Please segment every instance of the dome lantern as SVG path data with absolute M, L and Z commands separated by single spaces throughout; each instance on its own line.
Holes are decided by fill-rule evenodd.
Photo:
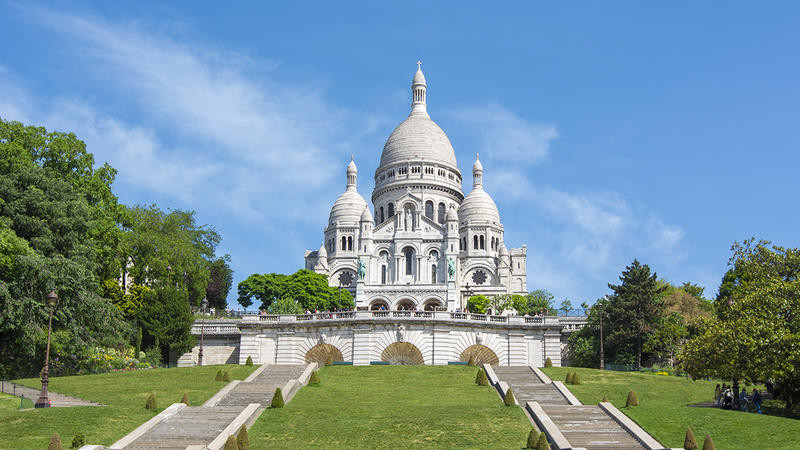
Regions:
M 473 166 L 473 188 L 476 188 L 483 185 L 482 181 L 483 169 L 479 159 L 479 154 L 476 153 L 476 160 Z
M 421 70 L 421 61 L 417 61 L 418 69 L 414 76 L 412 84 L 412 115 L 416 112 L 427 115 L 426 106 L 426 88 L 427 90 L 426 81 L 423 73 Z
M 351 160 L 347 168 L 346 175 L 347 173 L 347 189 L 349 190 L 351 189 L 356 190 L 357 174 L 357 169 L 356 165 L 354 161 L 353 155 L 351 155 Z

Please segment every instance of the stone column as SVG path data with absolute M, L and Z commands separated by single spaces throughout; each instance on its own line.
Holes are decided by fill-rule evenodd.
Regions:
M 352 329 L 353 334 L 352 353 L 352 361 L 354 365 L 370 365 L 371 335 L 370 337 L 371 327 L 367 326 L 359 326 Z

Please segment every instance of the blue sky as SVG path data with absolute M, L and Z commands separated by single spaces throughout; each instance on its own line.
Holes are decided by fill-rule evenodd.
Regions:
M 714 296 L 727 266 L 731 243 L 753 236 L 791 247 L 798 247 L 800 140 L 800 7 L 794 2 L 509 2 L 499 6 L 485 2 L 399 2 L 281 2 L 226 5 L 222 2 L 60 2 L 56 4 L 0 2 L 0 117 L 77 133 L 100 163 L 107 161 L 120 171 L 114 188 L 123 202 L 196 210 L 200 221 L 214 225 L 224 237 L 219 252 L 231 254 L 236 284 L 253 272 L 292 272 L 303 266 L 303 250 L 319 248 L 330 206 L 345 187 L 345 166 L 353 153 L 359 168 L 359 192 L 369 199 L 383 142 L 410 110 L 410 82 L 420 58 L 428 81 L 428 110 L 453 142 L 462 173 L 468 174 L 477 151 L 485 167 L 484 185 L 499 206 L 508 247 L 528 246 L 528 288 L 549 288 L 559 299 L 593 302 L 635 257 L 672 282 L 695 281 Z

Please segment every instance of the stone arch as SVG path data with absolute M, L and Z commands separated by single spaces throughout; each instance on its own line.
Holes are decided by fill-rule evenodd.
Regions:
M 423 310 L 426 311 L 434 311 L 436 307 L 444 307 L 443 303 L 440 299 L 436 298 L 428 298 L 423 304 Z
M 406 342 L 395 342 L 386 347 L 381 354 L 381 360 L 388 362 L 393 365 L 424 365 L 424 360 L 421 352 L 417 347 L 410 343 Z
M 341 351 L 336 347 L 330 344 L 324 343 L 320 343 L 309 349 L 305 355 L 305 362 L 307 363 L 316 362 L 321 366 L 325 365 L 329 358 L 333 361 L 343 361 L 343 357 Z
M 384 306 L 385 310 L 390 310 L 391 308 L 390 304 L 386 299 L 382 298 L 376 298 L 371 301 L 369 305 L 369 309 L 372 310 L 380 310 L 380 306 Z
M 395 305 L 395 310 L 406 310 L 410 309 L 412 310 L 416 309 L 417 304 L 415 300 L 407 297 L 405 297 L 397 301 Z
M 499 358 L 493 350 L 486 346 L 477 344 L 467 347 L 461 354 L 459 360 L 464 362 L 469 361 L 470 357 L 474 358 L 475 365 L 488 364 L 494 366 L 499 364 Z

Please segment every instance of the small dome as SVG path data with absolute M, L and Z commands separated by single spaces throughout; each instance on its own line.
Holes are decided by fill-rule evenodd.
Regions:
M 351 156 L 351 160 L 347 167 L 347 174 L 357 174 L 357 168 L 352 155 Z
M 337 222 L 342 222 L 357 223 L 361 220 L 362 213 L 367 206 L 366 202 L 360 194 L 354 189 L 348 189 L 343 193 L 339 197 L 334 203 L 329 216 L 329 224 L 333 225 Z
M 412 86 L 417 85 L 426 85 L 426 80 L 422 71 L 421 72 L 421 67 L 418 67 L 418 69 L 415 74 L 413 79 Z
M 365 208 L 362 213 L 361 216 L 361 221 L 364 222 L 372 222 L 373 220 L 372 216 L 368 208 Z
M 455 208 L 450 208 L 448 211 L 446 219 L 448 221 L 458 221 L 458 213 L 457 213 Z
M 476 156 L 476 160 L 473 166 L 473 172 L 477 172 L 478 171 L 482 172 L 483 170 L 482 164 L 481 163 L 479 159 L 479 155 L 477 153 Z
M 323 258 L 327 259 L 327 251 L 323 242 L 321 245 L 321 246 L 318 251 L 318 259 L 323 259 Z
M 499 255 L 502 257 L 503 256 L 508 256 L 508 251 L 504 243 L 501 243 L 499 251 Z
M 474 224 L 479 223 L 481 224 L 486 223 L 500 225 L 500 218 L 498 210 L 495 203 L 489 194 L 479 185 L 471 191 L 465 198 L 460 207 L 458 213 L 459 220 L 463 223 L 469 221 Z

